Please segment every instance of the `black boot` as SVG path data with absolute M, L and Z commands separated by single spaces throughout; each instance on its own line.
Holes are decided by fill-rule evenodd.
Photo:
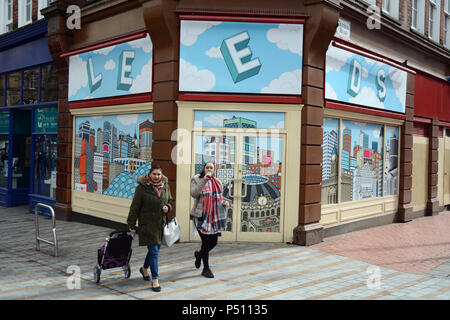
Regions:
M 209 268 L 210 267 L 207 267 L 203 269 L 202 275 L 205 277 L 210 278 L 214 278 L 214 276 L 212 272 Z
M 199 251 L 195 251 L 194 253 L 195 259 L 196 257 L 195 262 L 195 266 L 198 270 L 200 268 L 201 264 L 201 260 L 200 253 Z

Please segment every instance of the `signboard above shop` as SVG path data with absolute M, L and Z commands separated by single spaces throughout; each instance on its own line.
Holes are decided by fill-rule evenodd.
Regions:
M 69 73 L 69 101 L 75 101 L 118 96 L 151 92 L 152 90 L 152 58 L 153 46 L 150 38 L 147 34 L 147 37 L 106 47 L 99 49 L 70 56 Z
M 182 20 L 180 40 L 179 92 L 266 94 L 291 95 L 301 95 L 303 34 L 303 24 L 290 24 L 250 22 L 204 21 Z
M 330 44 L 326 56 L 326 69 L 325 98 L 331 100 L 349 103 L 401 113 L 405 113 L 406 93 L 407 72 L 385 63 L 380 62 L 361 55 L 356 54 L 334 46 Z

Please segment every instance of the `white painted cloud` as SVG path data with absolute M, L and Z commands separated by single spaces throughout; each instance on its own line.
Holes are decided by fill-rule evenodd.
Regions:
M 152 42 L 149 36 L 149 35 L 146 36 L 148 37 L 139 39 L 129 42 L 129 45 L 133 48 L 138 49 L 142 49 L 145 53 L 149 53 L 152 51 L 153 47 Z
M 349 100 L 350 103 L 352 103 L 369 106 L 384 109 L 384 103 L 380 102 L 376 93 L 374 90 L 368 87 L 363 87 L 359 94 L 355 97 L 351 97 Z
M 180 59 L 180 73 L 179 91 L 201 91 L 205 92 L 209 91 L 214 88 L 216 81 L 214 73 L 206 69 L 200 70 L 195 66 L 188 62 L 183 59 Z
M 138 114 L 126 114 L 124 115 L 119 115 L 117 116 L 117 120 L 121 123 L 126 126 L 137 123 L 138 119 Z
M 222 54 L 220 50 L 220 47 L 213 47 L 206 51 L 205 52 L 205 53 L 208 57 L 213 58 L 224 59 Z
M 382 67 L 384 64 L 382 62 L 375 60 L 365 57 L 364 59 L 366 63 L 372 66 L 375 65 L 379 67 Z
M 105 70 L 111 70 L 115 69 L 116 65 L 113 59 L 108 60 L 105 64 L 104 67 Z
M 130 93 L 138 93 L 149 92 L 151 91 L 152 75 L 152 59 L 149 59 L 148 63 L 145 65 L 143 67 L 140 74 L 134 79 L 132 85 L 129 89 Z
M 279 78 L 271 81 L 269 85 L 261 89 L 261 93 L 287 94 L 301 94 L 301 78 L 302 74 L 300 69 L 295 70 L 290 72 L 285 72 L 281 74 Z
M 223 127 L 223 121 L 229 119 L 229 118 L 226 114 L 218 113 L 214 113 L 205 118 L 204 119 L 204 123 L 205 125 L 208 124 L 211 126 L 215 127 L 220 126 L 218 127 Z
M 187 46 L 191 46 L 197 42 L 198 36 L 205 32 L 205 31 L 210 28 L 218 25 L 222 22 L 212 21 L 196 21 L 186 20 L 181 22 L 181 28 L 180 41 L 183 45 Z
M 103 48 L 96 50 L 93 51 L 94 54 L 108 55 L 111 51 L 113 51 L 116 46 L 114 45 L 112 46 L 111 46 Z
M 327 99 L 338 100 L 337 95 L 334 89 L 329 82 L 326 82 L 325 85 L 325 98 Z
M 277 47 L 282 50 L 288 50 L 293 53 L 301 56 L 303 47 L 302 45 L 303 37 L 303 25 L 297 24 L 280 24 L 277 28 L 273 28 L 268 30 L 266 35 L 268 40 L 273 43 L 277 44 Z
M 375 139 L 378 139 L 380 135 L 380 130 L 378 129 L 374 129 L 372 134 Z
M 406 90 L 407 78 L 407 74 L 406 72 L 396 68 L 392 67 L 389 70 L 389 77 L 391 80 L 397 96 L 400 101 L 404 107 L 406 101 Z
M 351 52 L 340 49 L 331 45 L 330 45 L 327 52 L 326 57 L 326 72 L 333 71 L 340 71 L 341 68 L 346 64 L 347 60 L 353 56 Z
M 283 129 L 284 127 L 284 121 L 279 121 L 277 124 L 273 125 L 270 126 L 269 129 Z
M 70 57 L 69 80 L 69 97 L 76 95 L 78 91 L 83 87 L 87 87 L 88 83 L 87 64 L 85 60 L 84 62 L 79 55 L 75 55 Z

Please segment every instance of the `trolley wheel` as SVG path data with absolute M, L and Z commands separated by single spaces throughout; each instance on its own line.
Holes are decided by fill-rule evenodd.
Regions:
M 97 265 L 97 266 L 94 267 L 94 280 L 96 284 L 97 282 L 97 285 L 100 281 L 101 271 L 101 267 Z
M 131 270 L 130 265 L 126 264 L 128 265 L 126 265 L 123 267 L 124 271 L 124 273 L 125 279 L 126 279 L 130 278 L 131 274 Z

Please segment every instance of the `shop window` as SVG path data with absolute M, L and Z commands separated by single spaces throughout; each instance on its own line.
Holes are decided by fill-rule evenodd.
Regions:
M 34 175 L 34 186 L 33 193 L 54 198 L 55 198 L 56 186 L 56 173 L 57 145 L 57 135 L 39 135 L 35 137 L 35 152 Z
M 5 86 L 4 81 L 5 77 L 4 75 L 0 75 L 0 107 L 2 107 L 4 106 L 5 94 Z
M 37 69 L 25 70 L 23 73 L 23 94 L 22 103 L 25 104 L 36 104 L 38 101 L 39 76 L 39 68 L 35 68 Z
M 4 188 L 8 188 L 8 135 L 6 134 L 0 134 L 0 187 Z M 1 118 L 0 117 L 0 121 L 2 121 L 3 122 Z
M 325 118 L 323 128 L 323 140 L 322 149 L 323 153 L 322 166 L 322 204 L 330 204 L 337 203 L 338 175 L 339 149 L 339 120 L 335 119 Z M 346 147 L 344 153 L 346 154 L 345 161 L 350 161 L 349 154 Z M 344 141 L 344 143 L 351 143 L 348 141 Z
M 41 102 L 50 102 L 58 100 L 58 78 L 57 69 L 55 65 L 51 64 L 52 65 L 47 65 L 42 67 L 41 82 Z
M 383 144 L 384 126 L 379 124 L 373 124 L 346 120 L 342 120 L 343 143 L 341 150 L 342 154 L 341 159 L 341 202 L 360 200 L 370 198 L 374 198 L 382 196 Z M 346 143 L 347 139 L 350 143 Z
M 7 106 L 12 106 L 19 105 L 20 103 L 21 75 L 20 71 L 15 73 L 11 73 L 7 75 L 7 86 L 6 90 L 7 98 Z
M 144 113 L 140 114 L 130 114 L 77 117 L 75 121 L 74 156 L 74 169 L 73 173 L 75 190 L 84 192 L 102 194 L 115 197 L 132 199 L 137 185 L 136 180 L 138 176 L 146 175 L 151 167 L 151 141 L 145 137 L 152 132 L 153 123 L 152 113 Z M 126 148 L 120 149 L 120 141 L 126 142 Z

